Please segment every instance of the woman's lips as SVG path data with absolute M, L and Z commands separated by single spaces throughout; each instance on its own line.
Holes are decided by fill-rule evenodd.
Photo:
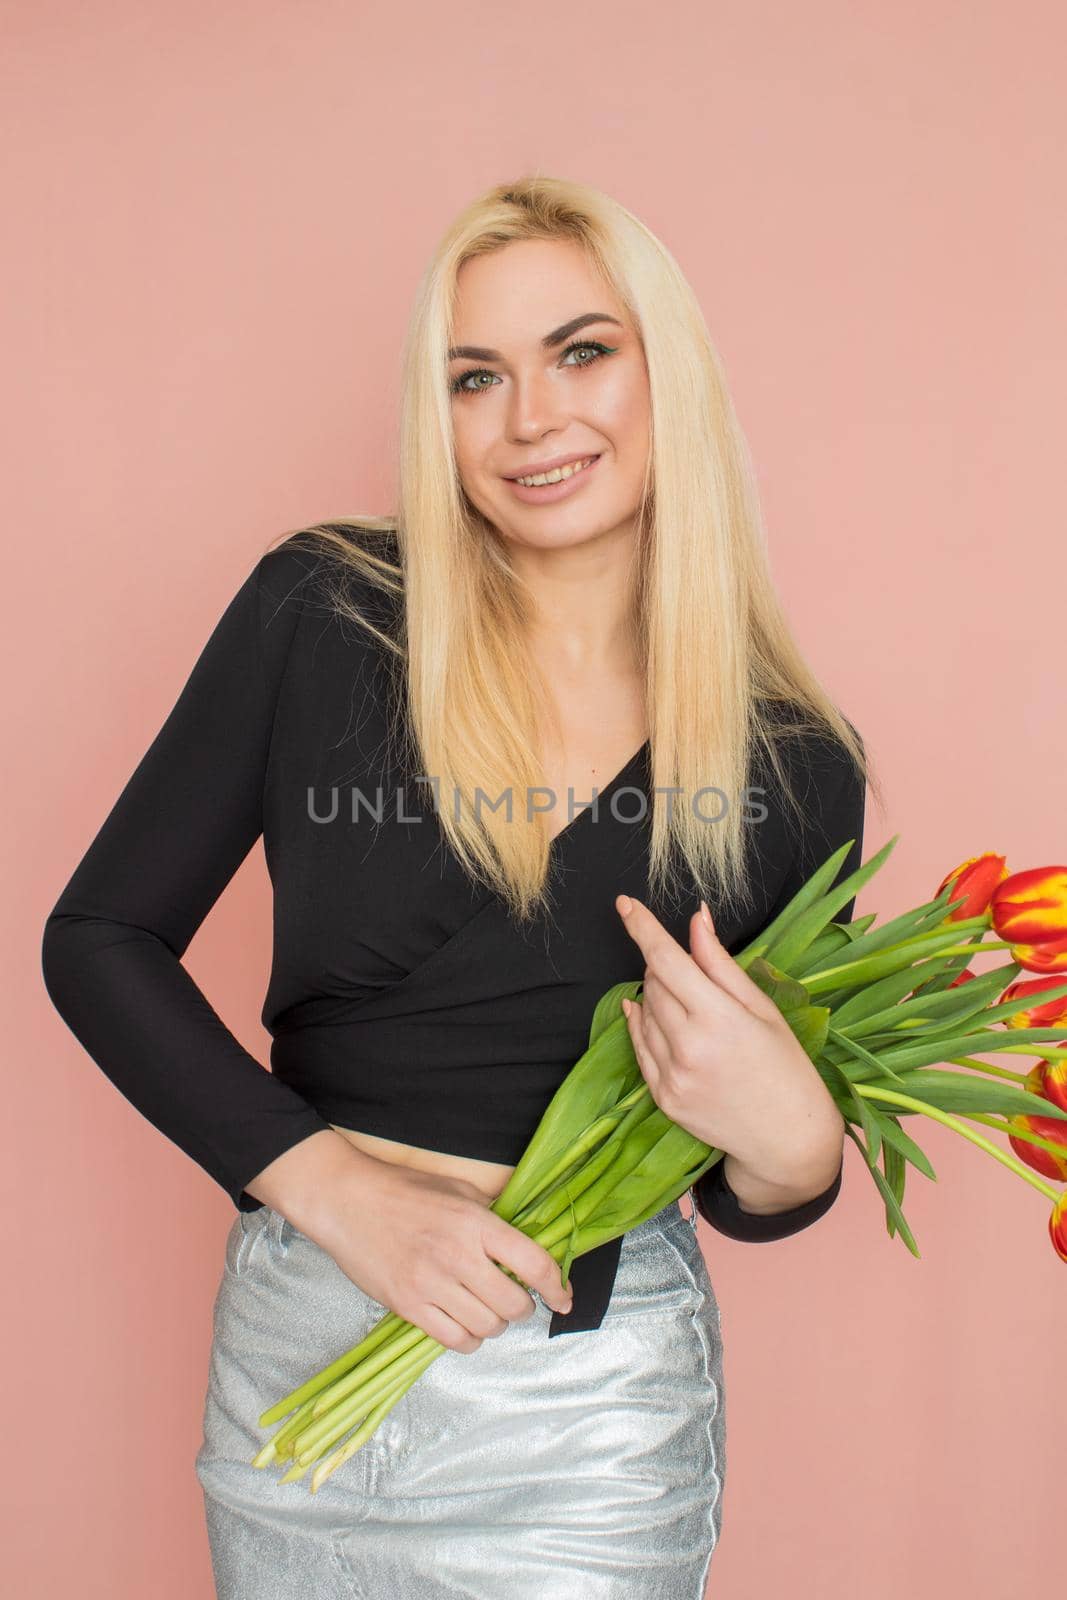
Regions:
M 520 500 L 532 504 L 553 503 L 578 490 L 582 484 L 594 471 L 601 457 L 597 455 L 582 470 L 559 482 L 538 486 L 526 486 L 513 479 L 505 479 L 511 489 Z

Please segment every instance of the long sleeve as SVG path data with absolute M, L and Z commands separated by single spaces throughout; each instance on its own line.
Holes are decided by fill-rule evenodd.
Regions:
M 259 1208 L 243 1186 L 288 1148 L 330 1125 L 298 1094 L 277 1079 L 238 1043 L 180 961 L 192 937 L 262 832 L 262 799 L 276 703 L 294 631 L 297 608 L 277 604 L 306 577 L 312 558 L 291 539 L 261 559 L 219 620 L 166 721 L 126 785 L 47 919 L 42 940 L 42 974 L 49 997 L 84 1049 L 131 1104 L 224 1188 L 240 1211 Z
M 814 787 L 815 803 L 805 814 L 805 825 L 799 848 L 780 891 L 762 926 L 766 927 L 778 915 L 821 863 L 849 839 L 854 841 L 834 881 L 841 882 L 861 865 L 866 791 L 866 784 L 843 750 L 831 769 L 816 761 L 809 776 L 809 795 Z M 725 1179 L 723 1158 L 697 1183 L 693 1193 L 700 1214 L 718 1231 L 734 1239 L 749 1242 L 767 1242 L 787 1237 L 813 1224 L 829 1210 L 840 1192 L 843 1164 L 829 1187 L 802 1205 L 767 1215 L 745 1211 Z M 846 922 L 852 918 L 855 902 L 852 898 L 837 914 L 834 920 Z

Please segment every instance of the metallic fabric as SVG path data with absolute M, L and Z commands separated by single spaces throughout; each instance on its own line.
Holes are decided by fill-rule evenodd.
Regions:
M 276 1429 L 259 1430 L 258 1415 L 368 1332 L 386 1309 L 357 1287 L 325 1252 L 269 1207 L 237 1215 L 230 1233 L 216 1303 L 198 1472 L 219 1600 L 577 1600 L 702 1600 L 721 1526 L 726 1454 L 721 1315 L 695 1231 L 697 1220 L 674 1203 L 623 1237 L 610 1303 L 598 1328 L 549 1339 L 550 1308 L 535 1294 L 535 1313 L 468 1354 L 446 1349 L 391 1411 L 368 1442 L 311 1494 L 306 1477 L 283 1485 L 278 1467 L 254 1468 L 250 1460 Z

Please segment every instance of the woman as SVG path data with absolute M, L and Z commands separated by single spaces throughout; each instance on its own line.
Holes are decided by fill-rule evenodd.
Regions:
M 842 876 L 860 862 L 866 773 L 862 744 L 790 640 L 768 574 L 747 452 L 698 305 L 667 250 L 626 210 L 596 191 L 540 176 L 489 191 L 458 218 L 438 248 L 419 292 L 404 361 L 398 513 L 300 529 L 263 556 L 218 623 L 171 713 L 58 901 L 44 932 L 44 979 L 58 1011 L 123 1094 L 224 1187 L 237 1208 L 217 1300 L 203 1441 L 197 1462 L 220 1597 L 287 1595 L 701 1597 L 723 1517 L 725 1420 L 720 1313 L 695 1232 L 697 1212 L 733 1238 L 780 1239 L 822 1216 L 840 1188 L 843 1123 L 816 1070 L 728 953 L 752 939 L 831 850 L 853 840 Z M 667 1115 L 729 1153 L 694 1189 L 688 1218 L 675 1206 L 573 1265 L 570 1294 L 551 1255 L 490 1211 L 556 1087 L 585 1047 L 594 1004 L 614 982 L 645 978 L 628 1023 L 640 1068 Z M 254 1466 L 259 1413 L 367 1331 L 389 1306 L 448 1347 L 360 1451 L 314 1495 Z M 263 1018 L 273 1037 L 270 1075 L 238 1044 L 180 963 L 189 941 L 260 833 L 274 889 L 275 950 Z

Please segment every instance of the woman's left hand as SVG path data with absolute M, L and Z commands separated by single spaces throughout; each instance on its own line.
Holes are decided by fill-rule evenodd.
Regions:
M 769 1175 L 802 1167 L 809 1152 L 814 1163 L 825 1162 L 825 1153 L 840 1136 L 843 1121 L 828 1089 L 776 1005 L 735 961 L 715 935 L 710 914 L 695 913 L 690 924 L 691 953 L 685 950 L 642 902 L 620 894 L 615 902 L 628 932 L 646 959 L 642 1002 L 623 1001 L 636 1060 L 657 1106 L 674 1122 L 708 1145 L 725 1150 L 750 1172 Z

